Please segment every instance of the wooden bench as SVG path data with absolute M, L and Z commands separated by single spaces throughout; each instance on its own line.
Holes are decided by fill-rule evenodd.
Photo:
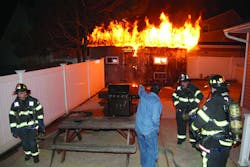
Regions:
M 92 145 L 87 144 L 71 143 L 65 143 L 61 142 L 61 143 L 52 144 L 51 147 L 52 150 L 60 150 L 73 151 L 90 152 L 103 153 L 107 153 L 128 154 L 132 154 L 136 153 L 136 146 L 134 145 L 98 145 L 90 144 Z
M 133 145 L 98 145 L 90 144 L 92 145 L 87 144 L 71 143 L 60 142 L 60 143 L 53 144 L 51 145 L 52 153 L 51 158 L 50 167 L 52 166 L 53 159 L 55 154 L 55 151 L 60 151 L 60 150 L 65 151 L 69 151 L 84 152 L 101 153 L 105 153 L 122 154 L 127 154 L 126 161 L 126 167 L 128 167 L 130 154 L 132 154 L 136 153 L 137 148 L 136 147 L 133 143 Z
M 127 154 L 126 163 L 126 167 L 128 166 L 129 162 L 129 158 L 130 154 L 136 153 L 136 147 L 134 143 L 134 139 L 135 135 L 129 131 L 133 131 L 134 125 L 135 117 L 107 117 L 99 118 L 87 117 L 82 118 L 68 118 L 59 125 L 58 133 L 54 138 L 53 143 L 51 146 L 52 153 L 51 158 L 50 167 L 52 166 L 53 159 L 54 157 L 55 151 L 63 151 L 62 162 L 65 158 L 66 151 L 86 152 L 99 153 L 104 153 L 123 154 Z M 74 137 L 77 136 L 79 141 L 82 139 L 79 132 L 83 130 L 115 130 L 119 132 L 123 137 L 125 137 L 127 142 L 123 144 L 114 144 L 110 145 L 106 144 L 105 145 L 101 144 L 85 144 L 77 142 L 72 142 Z M 64 141 L 57 141 L 57 139 L 61 133 L 65 133 Z M 72 137 L 72 133 L 71 136 L 69 132 L 73 130 L 73 138 Z M 75 130 L 79 130 L 75 136 Z

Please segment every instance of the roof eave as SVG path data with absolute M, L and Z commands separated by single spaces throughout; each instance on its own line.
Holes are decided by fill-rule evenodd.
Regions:
M 225 32 L 230 33 L 246 33 L 250 32 L 250 22 L 249 22 L 242 24 L 228 28 L 227 28 L 223 30 L 224 32 L 225 34 Z

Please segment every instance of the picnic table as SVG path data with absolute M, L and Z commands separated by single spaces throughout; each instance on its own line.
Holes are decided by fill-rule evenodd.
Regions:
M 126 166 L 128 166 L 130 154 L 136 153 L 136 147 L 134 143 L 135 139 L 135 135 L 134 131 L 135 125 L 135 116 L 131 116 L 127 117 L 74 117 L 69 117 L 64 120 L 58 127 L 58 131 L 56 136 L 54 137 L 53 142 L 51 146 L 52 152 L 50 166 L 52 166 L 53 158 L 56 151 L 62 151 L 62 158 L 61 162 L 65 161 L 66 151 L 92 152 L 99 153 L 110 153 L 123 154 L 127 154 L 126 161 Z M 77 142 L 71 142 L 77 137 L 79 141 L 84 137 L 80 133 L 85 130 L 108 130 L 106 131 L 113 130 L 119 132 L 122 136 L 126 138 L 126 143 L 122 144 L 114 144 L 110 145 L 106 144 L 84 144 Z M 64 132 L 64 141 L 57 142 L 58 136 Z

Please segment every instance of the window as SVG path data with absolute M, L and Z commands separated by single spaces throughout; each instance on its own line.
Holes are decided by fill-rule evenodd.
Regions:
M 106 62 L 106 64 L 119 64 L 119 57 L 117 56 L 106 56 L 106 60 L 105 58 Z
M 154 61 L 153 64 L 158 65 L 165 65 L 169 62 L 168 61 L 167 57 L 154 57 Z
M 166 80 L 167 79 L 167 75 L 166 72 L 154 72 L 154 80 Z

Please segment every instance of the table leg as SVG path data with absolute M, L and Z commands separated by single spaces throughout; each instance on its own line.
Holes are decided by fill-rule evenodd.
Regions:
M 131 144 L 130 143 L 130 129 L 128 129 L 127 138 L 127 145 Z
M 129 144 L 134 144 L 135 140 L 135 134 L 134 130 L 130 130 L 130 137 Z M 118 133 L 123 136 L 123 137 L 127 139 L 128 134 L 127 133 L 126 131 L 119 129 L 117 129 Z
M 135 131 L 133 130 L 131 131 L 130 144 L 134 144 L 135 142 Z
M 130 145 L 130 129 L 128 129 L 127 136 L 127 145 Z M 127 154 L 126 161 L 126 167 L 128 167 L 130 155 L 131 154 Z
M 57 132 L 57 133 L 54 138 L 53 140 L 53 144 L 56 144 L 57 140 L 57 138 L 58 138 L 60 134 L 64 132 L 64 130 L 59 129 Z M 50 163 L 49 167 L 53 166 L 52 165 L 55 153 L 56 150 L 54 148 L 52 151 Z
M 128 167 L 129 163 L 130 154 L 125 155 L 127 156 L 126 159 L 126 167 Z
M 67 142 L 70 142 L 68 141 L 69 129 L 66 129 L 65 132 L 64 140 L 65 144 Z M 65 159 L 66 155 L 66 151 L 64 150 L 63 149 L 61 161 L 62 163 Z

